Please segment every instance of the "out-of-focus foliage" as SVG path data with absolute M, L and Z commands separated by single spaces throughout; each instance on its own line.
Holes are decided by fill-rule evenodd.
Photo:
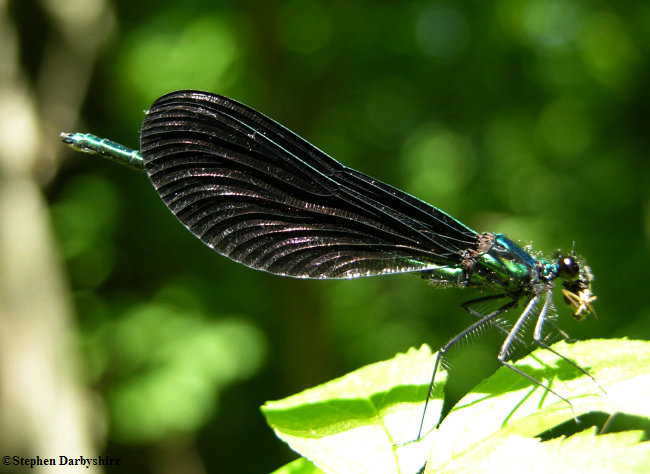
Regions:
M 650 189 L 648 152 L 650 8 L 645 2 L 627 3 L 546 0 L 379 2 L 298 0 L 263 2 L 224 0 L 159 1 L 115 0 L 116 34 L 97 62 L 79 128 L 136 148 L 143 112 L 162 93 L 181 88 L 203 89 L 233 97 L 273 117 L 347 165 L 403 189 L 447 211 L 478 231 L 501 232 L 548 255 L 560 247 L 584 255 L 594 273 L 597 317 L 578 325 L 557 299 L 562 325 L 573 337 L 650 337 L 649 271 Z M 478 293 L 462 290 L 435 290 L 412 275 L 334 282 L 288 280 L 247 269 L 210 251 L 181 227 L 156 196 L 144 175 L 71 152 L 48 187 L 53 223 L 72 286 L 87 384 L 103 399 L 109 419 L 107 452 L 150 471 L 156 463 L 143 461 L 143 453 L 191 445 L 208 472 L 269 471 L 292 458 L 291 452 L 272 436 L 257 408 L 267 399 L 277 399 L 424 342 L 436 349 L 471 320 L 458 305 Z M 23 42 L 22 60 L 34 78 L 47 43 L 47 25 L 37 2 L 16 0 L 9 3 Z M 456 357 L 450 382 L 467 388 L 494 369 L 497 347 L 487 338 L 472 347 L 472 358 Z

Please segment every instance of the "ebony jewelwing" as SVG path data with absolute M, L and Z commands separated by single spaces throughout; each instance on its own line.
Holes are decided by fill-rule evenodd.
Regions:
M 493 294 L 462 303 L 462 307 L 478 320 L 447 342 L 438 352 L 424 409 L 425 413 L 434 385 L 436 373 L 445 354 L 463 338 L 485 326 L 493 326 L 506 335 L 497 357 L 500 363 L 572 405 L 569 400 L 508 362 L 515 344 L 523 342 L 525 324 L 534 320 L 533 343 L 550 351 L 593 379 L 587 371 L 548 346 L 550 335 L 569 336 L 553 323 L 556 317 L 551 298 L 558 279 L 562 293 L 575 318 L 580 321 L 593 312 L 592 271 L 576 255 L 560 255 L 553 259 L 534 256 L 500 233 L 478 233 L 445 212 L 391 186 L 346 167 L 272 119 L 232 99 L 210 93 L 190 90 L 172 92 L 156 100 L 145 116 L 140 135 L 140 152 L 89 134 L 61 133 L 63 141 L 79 151 L 94 153 L 145 172 L 165 204 L 187 229 L 217 252 L 247 266 L 282 276 L 321 279 L 345 279 L 394 273 L 415 272 L 438 287 L 475 287 L 495 290 Z M 510 327 L 501 316 L 521 302 L 525 308 Z M 494 309 L 482 310 L 489 302 Z M 422 436 L 422 422 L 417 437 Z

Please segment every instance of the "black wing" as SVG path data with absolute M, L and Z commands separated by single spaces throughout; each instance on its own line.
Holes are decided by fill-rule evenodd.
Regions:
M 421 271 L 461 262 L 460 250 L 477 247 L 478 234 L 445 213 L 401 191 L 342 165 L 289 130 L 260 113 L 235 101 L 215 94 L 193 91 L 179 91 L 163 96 L 154 103 L 144 119 L 141 134 L 141 151 L 144 157 L 146 171 L 157 191 L 173 214 L 195 235 L 216 251 L 247 266 L 276 274 L 304 278 L 351 278 L 388 273 Z

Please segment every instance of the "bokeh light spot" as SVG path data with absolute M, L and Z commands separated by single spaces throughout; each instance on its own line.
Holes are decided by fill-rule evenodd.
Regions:
M 592 140 L 592 127 L 590 119 L 585 112 L 585 108 L 579 100 L 574 97 L 563 97 L 547 105 L 541 115 L 538 125 L 538 131 L 546 146 L 550 149 L 552 153 L 564 157 L 577 156 L 588 148 Z
M 415 25 L 415 34 L 422 51 L 431 58 L 440 62 L 446 63 L 454 61 L 464 53 L 469 43 L 470 35 L 469 25 L 462 10 L 457 5 L 449 3 L 439 3 L 426 7 L 420 14 Z
M 429 125 L 419 129 L 411 135 L 407 141 L 401 158 L 404 162 L 409 174 L 407 187 L 411 193 L 443 209 L 454 208 L 455 197 L 475 173 L 473 151 L 469 145 L 463 138 L 448 130 L 437 126 Z
M 153 20 L 137 30 L 133 36 L 125 41 L 124 53 L 120 70 L 125 82 L 137 90 L 146 104 L 161 95 L 173 90 L 184 89 L 217 90 L 222 89 L 235 81 L 233 66 L 240 54 L 240 49 L 233 26 L 216 14 L 200 17 L 176 27 L 175 19 L 166 17 Z
M 115 261 L 115 251 L 111 239 L 111 230 L 116 227 L 116 222 L 119 217 L 119 202 L 117 193 L 110 181 L 100 175 L 80 175 L 71 179 L 62 193 L 62 198 L 51 207 L 52 220 L 61 252 L 68 264 L 70 276 L 75 285 L 82 288 L 94 288 L 100 285 L 110 274 Z
M 109 386 L 107 399 L 112 417 L 112 432 L 115 439 L 128 442 L 152 442 L 178 432 L 190 432 L 199 428 L 215 410 L 220 391 L 227 385 L 250 376 L 255 372 L 263 360 L 266 344 L 264 336 L 257 328 L 240 317 L 231 316 L 217 320 L 209 319 L 196 312 L 187 312 L 170 304 L 154 301 L 128 309 L 119 319 L 110 321 L 96 332 L 103 337 L 90 337 L 95 344 L 102 344 L 112 360 L 112 372 L 104 376 L 115 381 Z
M 583 21 L 578 43 L 585 63 L 590 67 L 591 72 L 599 81 L 614 88 L 621 89 L 626 87 L 638 60 L 638 52 L 628 33 L 626 28 L 616 16 L 606 13 L 594 13 Z

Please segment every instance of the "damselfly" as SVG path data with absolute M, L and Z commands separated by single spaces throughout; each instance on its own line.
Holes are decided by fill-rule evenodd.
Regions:
M 557 279 L 565 300 L 576 319 L 581 320 L 594 311 L 590 269 L 573 254 L 548 259 L 533 255 L 502 234 L 475 231 L 443 211 L 410 195 L 359 172 L 346 167 L 278 123 L 252 109 L 226 97 L 199 91 L 176 91 L 159 98 L 147 112 L 142 126 L 139 152 L 89 134 L 60 134 L 64 142 L 81 151 L 94 153 L 145 172 L 169 209 L 188 230 L 217 252 L 249 267 L 283 276 L 320 279 L 347 279 L 393 273 L 414 272 L 438 286 L 492 288 L 494 294 L 469 301 L 461 306 L 478 320 L 447 342 L 438 352 L 425 405 L 425 412 L 440 364 L 447 352 L 462 339 L 485 326 L 494 326 L 506 335 L 497 357 L 500 363 L 571 404 L 564 397 L 509 362 L 513 347 L 523 341 L 526 322 L 534 321 L 533 343 L 551 351 L 588 376 L 588 372 L 547 346 L 550 333 L 566 334 L 555 325 L 552 298 Z M 510 327 L 502 320 L 502 314 L 523 302 L 524 310 Z

